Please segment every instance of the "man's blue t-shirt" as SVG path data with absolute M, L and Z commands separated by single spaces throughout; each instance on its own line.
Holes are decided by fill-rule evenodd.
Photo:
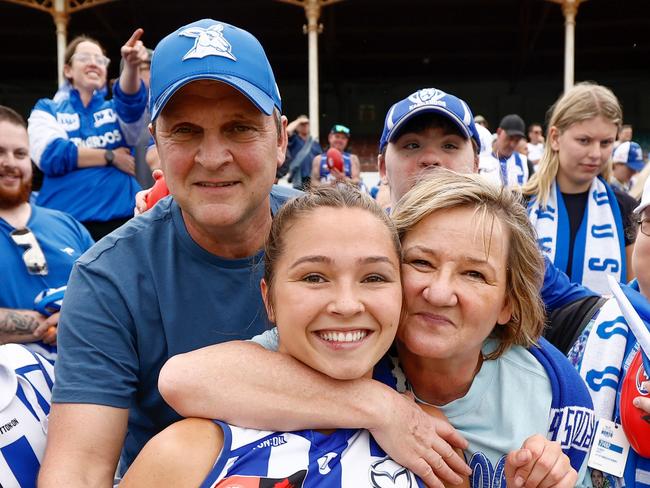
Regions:
M 11 233 L 16 229 L 6 221 L 0 218 L 0 308 L 31 310 L 35 309 L 35 299 L 38 294 L 48 289 L 61 287 L 66 285 L 75 260 L 95 243 L 85 227 L 68 214 L 58 211 L 37 206 L 32 204 L 30 217 L 26 225 L 32 232 L 45 257 L 48 271 L 46 275 L 30 274 L 23 260 L 26 249 L 17 245 L 11 238 Z M 42 354 L 49 360 L 54 360 L 56 356 L 56 347 L 39 342 L 25 344 L 26 347 Z
M 263 251 L 244 259 L 223 259 L 208 252 L 195 243 L 187 231 L 178 204 L 168 196 L 148 212 L 132 220 L 103 239 L 79 259 L 73 270 L 66 293 L 59 329 L 59 359 L 56 365 L 57 382 L 53 394 L 54 403 L 89 403 L 129 409 L 129 425 L 122 458 L 125 469 L 151 437 L 180 418 L 161 398 L 157 386 L 160 369 L 169 357 L 209 345 L 237 339 L 247 339 L 265 330 L 268 324 L 259 286 L 263 271 Z M 274 186 L 271 196 L 271 209 L 274 213 L 289 197 L 298 194 L 293 190 Z

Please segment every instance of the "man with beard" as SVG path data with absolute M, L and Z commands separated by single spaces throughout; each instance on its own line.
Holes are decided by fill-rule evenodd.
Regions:
M 16 111 L 0 105 L 0 256 L 0 274 L 3 278 L 0 290 L 0 343 L 24 343 L 53 361 L 56 352 L 55 346 L 59 313 L 55 310 L 59 305 L 45 306 L 51 297 L 60 298 L 75 260 L 93 244 L 92 238 L 83 226 L 70 216 L 61 212 L 36 206 L 30 203 L 32 171 L 26 122 Z M 40 293 L 45 299 L 34 302 Z

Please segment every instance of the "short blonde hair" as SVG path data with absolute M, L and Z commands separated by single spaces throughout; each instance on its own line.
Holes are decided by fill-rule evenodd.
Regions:
M 529 196 L 536 195 L 541 205 L 546 205 L 549 197 L 551 186 L 557 175 L 559 168 L 559 156 L 558 151 L 552 150 L 549 134 L 551 127 L 555 127 L 561 134 L 574 124 L 600 116 L 613 123 L 620 129 L 623 118 L 621 106 L 615 94 L 608 87 L 589 82 L 583 82 L 576 85 L 565 92 L 549 109 L 547 137 L 545 143 L 543 154 L 539 162 L 537 171 L 522 188 L 523 194 Z M 611 161 L 604 170 L 602 176 L 608 181 L 611 170 Z
M 501 340 L 498 348 L 486 358 L 495 360 L 513 345 L 528 347 L 534 345 L 543 332 L 545 313 L 540 294 L 544 273 L 544 262 L 536 241 L 535 234 L 519 196 L 507 188 L 494 185 L 477 174 L 460 174 L 443 169 L 438 169 L 422 180 L 399 201 L 392 216 L 401 240 L 422 220 L 436 212 L 462 207 L 475 209 L 481 221 L 497 217 L 509 235 L 506 276 L 506 297 L 512 310 L 512 317 L 506 325 L 493 328 L 491 336 Z

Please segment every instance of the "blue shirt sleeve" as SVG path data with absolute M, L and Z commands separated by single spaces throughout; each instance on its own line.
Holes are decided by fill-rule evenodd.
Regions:
M 105 405 L 120 408 L 129 408 L 138 385 L 138 371 L 137 356 L 134 352 L 136 343 L 132 320 L 126 305 L 113 283 L 101 272 L 78 262 L 73 269 L 65 295 L 65 305 L 62 309 L 58 331 L 58 357 L 55 367 L 56 381 L 53 393 L 53 401 L 61 403 L 84 403 Z
M 78 149 L 72 141 L 60 138 L 56 138 L 46 148 L 43 153 L 40 163 L 40 167 L 44 174 L 51 176 L 62 176 L 75 170 L 78 169 Z
M 578 283 L 571 282 L 569 277 L 555 266 L 545 255 L 544 258 L 545 268 L 544 281 L 541 293 L 547 312 L 554 310 L 579 299 L 595 296 L 598 296 L 598 294 Z

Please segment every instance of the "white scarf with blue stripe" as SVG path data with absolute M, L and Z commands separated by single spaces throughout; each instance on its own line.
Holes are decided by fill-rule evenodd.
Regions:
M 630 330 L 616 299 L 612 296 L 600 309 L 569 352 L 569 360 L 575 365 L 586 384 L 593 401 L 596 417 L 612 420 L 620 424 L 620 393 L 623 378 L 639 347 L 638 343 Z M 623 478 L 616 479 L 616 487 L 627 487 L 650 488 L 650 459 L 641 457 L 630 449 Z M 650 304 L 638 291 L 638 284 L 634 282 L 629 286 L 621 287 L 637 312 L 647 325 L 650 321 Z
M 558 184 L 553 182 L 547 204 L 543 208 L 535 198 L 531 199 L 528 208 L 529 219 L 537 232 L 539 244 L 542 250 L 557 267 L 568 274 L 573 282 L 581 283 L 587 287 L 601 294 L 610 292 L 605 274 L 612 274 L 619 282 L 626 277 L 625 262 L 625 250 L 624 229 L 620 212 L 614 192 L 602 178 L 598 177 L 594 179 L 589 190 L 588 200 L 584 215 L 576 236 L 573 248 L 572 270 L 567 270 L 570 244 L 570 226 L 568 214 Z

